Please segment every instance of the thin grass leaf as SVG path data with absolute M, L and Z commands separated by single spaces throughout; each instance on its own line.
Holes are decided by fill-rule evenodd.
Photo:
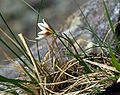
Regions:
M 33 73 L 29 73 L 31 72 L 25 68 L 22 64 L 19 64 L 19 66 L 28 77 L 30 77 L 31 80 L 35 82 L 37 82 L 37 79 L 34 74 L 33 76 Z
M 91 72 L 91 70 L 86 62 L 85 62 L 80 58 L 81 57 L 73 53 L 71 49 L 69 49 L 65 43 L 61 38 L 61 36 L 60 36 L 55 33 L 57 37 L 60 41 L 65 47 L 68 51 L 68 52 L 72 54 L 74 58 L 75 58 L 79 61 L 79 65 L 80 63 L 83 67 L 84 66 L 86 72 Z M 62 37 L 64 40 L 68 40 L 66 38 Z M 54 32 L 55 32 L 55 31 L 54 30 Z
M 38 34 L 38 29 L 37 25 L 39 21 L 40 15 L 41 5 L 42 7 L 43 0 L 41 0 L 40 3 L 39 7 L 40 5 L 40 7 L 38 11 L 39 13 L 37 16 L 36 27 L 36 37 L 38 36 L 37 32 Z M 38 48 L 39 46 L 39 41 L 36 39 L 37 52 L 39 61 L 41 62 L 41 58 L 40 53 Z
M 15 40 L 20 46 L 23 50 L 25 52 L 24 48 L 22 46 L 18 40 L 14 33 L 11 29 L 2 15 L 1 11 L 0 14 L 0 15 L 5 24 L 12 35 Z
M 15 35 L 7 23 L 3 16 L 1 12 L 0 11 L 0 15 L 5 24 L 12 35 L 17 42 L 19 43 Z
M 101 44 L 102 40 L 98 37 L 96 33 L 97 33 L 89 23 L 89 21 L 88 21 L 86 16 L 84 14 L 82 10 L 76 0 L 74 0 L 75 3 L 83 16 L 87 25 L 88 26 L 91 33 L 93 33 L 94 36 L 96 41 L 100 44 Z
M 25 56 L 28 61 L 31 61 L 27 53 L 24 51 L 23 50 L 19 44 L 15 41 L 7 34 L 0 28 L 0 30 L 12 43 L 21 53 Z M 32 69 L 28 67 L 31 71 L 32 71 Z
M 67 47 L 67 46 L 64 42 L 60 37 L 60 36 L 56 34 L 56 35 L 61 42 L 70 53 L 74 55 L 74 54 L 71 49 Z
M 104 0 L 103 0 L 103 4 L 105 9 L 105 12 L 109 22 L 109 24 L 113 33 L 114 34 L 115 34 L 115 30 L 113 26 L 112 19 L 111 21 L 110 15 L 108 11 L 108 9 L 106 5 Z
M 39 12 L 35 9 L 28 3 L 24 0 L 20 0 L 24 3 L 36 13 L 39 15 Z
M 8 79 L 8 78 L 6 78 L 0 75 L 0 82 L 8 82 L 8 83 L 14 84 L 15 86 L 20 87 L 22 89 L 28 92 L 28 93 L 31 93 L 32 95 L 35 95 L 33 92 L 34 92 L 29 89 L 29 88 L 26 88 L 25 86 L 23 86 L 20 84 L 20 80 L 18 81 L 14 79 Z M 25 81 L 21 81 L 21 82 L 25 82 Z M 26 82 L 27 82 L 27 81 Z
M 34 78 L 33 80 L 32 78 L 32 81 L 37 82 L 37 78 L 36 80 L 34 80 L 35 78 L 35 77 L 30 70 L 26 69 L 26 67 L 25 67 L 20 63 L 16 64 L 16 63 L 12 58 L 7 55 L 9 54 L 4 53 L 6 58 L 7 58 L 9 62 L 15 66 L 14 68 L 16 68 L 16 72 L 17 70 L 20 74 L 21 73 L 21 69 L 27 76 L 33 76 Z M 20 71 L 19 72 L 19 70 L 20 70 Z M 33 70 L 32 69 L 32 71 L 33 71 Z M 31 72 L 31 73 L 30 74 L 30 72 Z
M 6 26 L 7 26 L 8 29 L 10 32 L 15 40 L 16 40 L 16 42 L 14 40 L 12 40 L 12 38 L 10 38 L 10 36 L 7 36 L 7 34 L 6 33 L 4 33 L 8 38 L 10 38 L 11 41 L 23 55 L 25 55 L 27 59 L 28 58 L 28 61 L 30 59 L 27 53 L 26 53 L 26 51 L 24 50 L 23 46 L 20 43 L 2 15 L 2 13 L 0 13 L 0 15 Z M 23 63 L 32 71 L 32 69 L 25 62 L 23 62 L 23 60 L 22 61 Z M 20 57 L 18 57 L 21 60 L 21 58 Z M 16 42 L 18 42 L 16 43 Z M 31 60 L 30 61 L 31 61 Z
M 119 42 L 115 33 L 115 31 L 114 26 L 110 17 L 110 15 L 108 11 L 107 7 L 104 0 L 103 0 L 103 4 L 105 9 L 105 12 L 109 22 L 109 24 L 113 33 L 113 38 L 114 36 L 115 41 L 117 44 L 117 46 L 119 46 L 118 42 Z M 113 53 L 112 49 L 110 48 L 110 44 L 109 46 L 109 50 L 112 60 L 112 64 L 119 72 L 120 70 L 120 65 Z
M 71 44 L 74 49 L 76 53 L 76 54 L 80 55 L 79 54 L 75 46 L 74 45 L 73 41 L 64 33 L 62 34 L 64 34 L 66 38 L 69 43 L 70 44 Z
M 18 33 L 18 35 L 21 40 L 23 44 L 26 49 L 26 50 L 28 53 L 28 54 L 30 57 L 32 61 L 33 66 L 34 66 L 36 77 L 38 78 L 38 82 L 42 82 L 42 78 L 41 77 L 37 66 L 38 66 L 32 53 L 30 49 L 27 44 L 27 43 L 24 38 L 21 32 L 19 35 Z M 42 92 L 45 93 L 45 89 L 44 89 L 43 85 L 40 85 L 42 89 Z M 41 68 L 41 70 L 42 70 L 42 69 Z
M 111 49 L 110 48 L 110 52 L 109 50 L 112 60 L 112 64 L 119 72 L 120 70 L 120 63 L 118 62 Z
M 105 46 L 107 45 L 104 43 L 103 42 L 100 38 L 99 36 L 98 38 L 97 31 L 96 32 L 94 28 L 93 30 L 93 28 L 89 23 L 88 19 L 87 18 L 84 14 L 82 10 L 76 0 L 74 0 L 75 3 L 83 16 L 85 20 L 86 25 L 87 23 L 88 28 L 85 28 L 88 30 L 92 33 L 95 38 L 95 42 L 97 42 L 101 47 L 102 45 Z M 103 52 L 105 51 L 101 48 L 101 49 Z
M 71 50 L 72 54 L 79 61 L 79 64 L 80 64 L 85 67 L 86 72 L 91 72 L 91 69 L 89 68 L 88 64 L 81 59 L 80 55 L 79 55 L 79 53 L 78 53 L 77 49 L 75 47 L 73 44 L 72 40 L 66 34 L 64 34 L 67 39 L 67 40 L 69 42 L 69 44 L 71 44 L 76 52 L 76 54 L 73 53 Z M 64 42 L 63 42 L 64 43 Z M 65 45 L 65 44 L 64 45 Z M 67 47 L 67 46 L 66 46 Z
M 7 80 L 15 81 L 21 83 L 26 83 L 37 84 L 37 82 L 33 81 L 22 80 L 18 79 L 10 79 L 0 75 L 0 77 L 3 77 Z M 0 80 L 0 82 L 8 82 L 4 80 L 5 81 Z
M 17 43 L 9 36 L 4 32 L 3 32 L 1 28 L 0 27 L 0 31 L 13 43 L 18 49 L 18 51 L 19 49 L 21 53 L 24 54 L 24 52 L 21 48 L 18 43 Z M 29 70 L 28 72 L 22 64 L 19 64 L 22 69 L 27 76 L 32 76 L 29 74 Z M 26 62 L 26 65 L 33 73 L 33 69 L 29 66 L 28 66 Z M 31 77 L 32 80 L 35 81 L 35 79 Z M 25 54 L 29 55 L 27 53 Z M 26 57 L 27 57 L 27 56 L 26 55 Z M 28 56 L 28 57 L 29 57 L 30 56 Z M 24 62 L 25 62 L 25 61 L 24 60 Z
M 1 38 L 0 39 L 0 40 L 12 53 L 16 55 L 16 57 L 18 57 L 22 63 L 23 62 L 25 65 L 25 66 L 30 68 L 28 64 L 26 63 L 25 62 L 13 49 Z M 31 80 L 36 80 L 31 76 L 32 75 L 28 76 Z
M 115 33 L 115 31 L 114 26 L 110 17 L 110 15 L 108 11 L 108 9 L 106 5 L 104 0 L 103 0 L 103 4 L 105 9 L 105 12 L 109 22 L 109 24 L 111 28 L 113 35 L 114 38 L 116 43 L 117 43 L 117 46 L 119 46 L 118 42 L 119 42 Z
M 39 77 L 39 82 L 41 80 L 38 69 L 36 65 L 36 63 L 31 51 L 30 50 L 30 49 L 27 44 L 21 32 L 19 35 L 18 33 L 18 35 L 22 42 L 24 46 L 25 47 L 28 54 L 32 61 L 32 63 L 34 67 L 37 74 L 38 79 Z
M 73 39 L 80 49 L 84 54 L 87 58 L 87 54 L 86 53 L 78 43 L 75 38 L 72 34 L 73 33 L 69 32 L 71 35 Z
M 118 79 L 120 77 L 118 76 L 112 76 L 108 77 L 108 78 L 101 81 L 101 83 L 106 83 L 107 81 L 111 81 L 112 80 L 113 81 Z

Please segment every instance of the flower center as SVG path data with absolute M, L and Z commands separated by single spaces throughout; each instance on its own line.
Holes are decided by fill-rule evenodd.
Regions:
M 49 31 L 45 33 L 46 36 L 50 36 L 48 35 L 53 34 Z

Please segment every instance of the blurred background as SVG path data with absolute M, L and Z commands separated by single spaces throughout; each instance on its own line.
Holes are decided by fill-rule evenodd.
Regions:
M 16 36 L 17 34 L 22 32 L 26 38 L 27 37 L 30 40 L 34 40 L 35 38 L 35 34 L 37 17 L 37 13 L 34 11 L 29 7 L 25 4 L 23 0 L 0 0 L 0 11 L 7 22 L 13 31 Z M 43 0 L 41 7 L 40 4 L 40 0 L 24 0 L 29 4 L 35 9 L 38 11 L 40 9 L 41 9 L 40 12 L 41 18 L 40 16 L 40 21 L 41 23 L 41 19 L 44 18 L 48 20 L 48 21 L 55 30 L 58 30 L 64 23 L 66 18 L 76 10 L 78 9 L 78 7 L 75 3 L 74 0 Z M 0 42 L 0 61 L 4 60 L 5 58 L 3 54 L 3 50 L 4 51 L 9 54 L 11 54 L 9 50 Z M 10 33 L 2 19 L 0 17 L 0 28 L 5 32 L 10 35 Z M 89 0 L 76 0 L 77 2 L 80 6 L 84 4 L 84 3 L 88 1 Z M 30 46 L 35 43 L 29 42 L 29 44 Z M 3 37 L 2 33 L 0 31 L 0 37 Z M 9 40 L 5 40 L 8 42 L 9 44 Z

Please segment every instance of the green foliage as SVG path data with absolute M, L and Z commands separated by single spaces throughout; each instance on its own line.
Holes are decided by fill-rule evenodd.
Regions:
M 100 47 L 103 52 L 103 56 L 102 57 L 96 56 L 99 57 L 100 58 L 95 58 L 95 56 L 87 54 L 86 50 L 83 50 L 79 44 L 77 42 L 73 35 L 71 33 L 72 39 L 67 35 L 65 33 L 61 34 L 58 34 L 55 30 L 51 28 L 54 32 L 54 34 L 56 38 L 53 37 L 54 40 L 53 40 L 52 44 L 49 45 L 50 49 L 43 59 L 41 59 L 41 58 L 38 47 L 38 40 L 36 40 L 37 52 L 39 60 L 35 59 L 23 35 L 19 35 L 19 36 L 21 40 L 22 44 L 20 42 L 17 38 L 12 30 L 9 26 L 1 12 L 0 15 L 5 24 L 9 30 L 13 37 L 13 38 L 8 35 L 0 28 L 0 30 L 11 42 L 21 53 L 25 58 L 25 60 L 21 58 L 21 57 L 16 51 L 15 52 L 11 46 L 10 48 L 10 44 L 6 42 L 3 38 L 0 38 L 0 41 L 21 61 L 21 63 L 19 63 L 19 68 L 26 75 L 24 76 L 25 80 L 15 79 L 11 79 L 1 76 L 0 77 L 0 82 L 10 83 L 16 86 L 33 95 L 43 95 L 58 94 L 63 95 L 68 92 L 68 93 L 71 91 L 75 91 L 81 88 L 83 90 L 80 90 L 81 92 L 87 89 L 90 91 L 89 89 L 93 90 L 89 93 L 96 93 L 101 91 L 102 90 L 98 87 L 102 84 L 103 87 L 108 84 L 106 82 L 112 81 L 119 77 L 112 77 L 115 75 L 111 76 L 105 69 L 109 70 L 110 72 L 114 72 L 118 73 L 119 70 L 120 72 L 120 65 L 110 45 L 104 42 L 97 36 L 96 32 L 91 26 L 87 20 L 80 7 L 79 9 L 80 11 L 84 17 L 87 25 L 88 25 L 88 29 L 94 36 L 96 40 L 99 45 L 94 48 L 99 47 Z M 57 49 L 59 49 L 57 40 L 59 40 L 62 44 L 65 49 L 65 51 L 68 55 L 67 56 L 69 60 L 66 62 L 62 60 L 63 56 L 60 51 L 55 52 L 54 45 L 57 45 Z M 105 0 L 103 0 L 103 4 L 105 8 L 106 14 L 107 17 L 112 31 L 115 36 L 115 31 L 106 5 L 104 1 Z M 36 28 L 36 37 L 37 35 L 37 24 L 39 20 L 40 14 L 40 10 L 38 11 L 36 10 L 31 6 L 24 0 L 21 0 L 36 13 L 39 15 L 37 15 Z M 109 63 L 108 58 L 112 60 L 112 66 L 107 66 L 104 64 L 100 64 L 103 63 L 107 60 Z M 76 43 L 81 51 L 79 54 L 79 52 L 75 46 L 74 43 Z M 107 52 L 110 54 L 106 54 L 106 52 L 104 52 L 103 48 L 107 50 Z M 118 43 L 118 40 L 116 36 L 114 38 L 116 39 L 116 43 Z M 60 57 L 59 59 L 58 57 L 58 52 Z M 105 61 L 104 55 L 107 59 Z M 48 65 L 52 63 L 51 67 Z M 62 66 L 60 62 L 60 61 L 62 61 Z M 52 56 L 49 57 L 50 53 Z M 118 71 L 115 70 L 116 67 Z M 41 4 L 42 4 L 42 0 L 41 0 Z M 110 55 L 111 59 L 109 56 L 107 55 Z M 69 44 L 70 46 L 66 45 Z

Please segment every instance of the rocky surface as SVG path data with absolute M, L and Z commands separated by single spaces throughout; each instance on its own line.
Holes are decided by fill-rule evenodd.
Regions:
M 103 2 L 98 0 L 94 1 L 95 0 L 91 0 L 89 3 L 85 4 L 82 8 L 83 13 L 86 17 L 88 21 L 88 22 L 92 28 L 99 38 L 103 41 L 103 39 L 106 35 L 109 30 L 110 29 L 108 20 L 105 14 L 104 15 L 105 10 L 103 4 Z M 71 32 L 78 41 L 78 42 L 84 49 L 88 49 L 87 48 L 92 46 L 90 42 L 96 43 L 95 41 L 95 37 L 93 37 L 94 34 L 87 30 L 85 29 L 88 28 L 89 28 L 86 22 L 87 22 L 84 17 L 80 11 L 81 10 L 79 10 L 74 13 L 74 14 L 69 17 L 66 23 L 64 29 L 63 27 L 63 31 L 70 36 L 69 34 L 69 30 Z M 106 5 L 107 5 L 110 16 L 113 23 L 114 24 L 116 23 L 119 15 L 120 15 L 119 10 L 120 12 L 120 1 L 118 4 L 118 1 L 112 0 L 107 1 L 107 0 L 106 1 Z M 110 44 L 112 40 L 113 42 L 113 34 L 110 30 L 110 34 L 109 32 L 108 35 L 105 41 L 110 41 Z M 89 45 L 91 46 L 88 46 Z
M 32 38 L 34 41 L 35 37 L 35 32 L 36 24 L 37 14 L 23 2 L 21 1 L 23 0 L 0 0 L 0 13 L 1 11 L 5 19 L 16 36 L 17 36 L 17 34 L 22 32 L 25 36 L 26 37 L 31 40 Z M 58 28 L 71 13 L 76 10 L 75 6 L 76 6 L 72 0 L 68 2 L 68 0 L 42 0 L 44 1 L 42 5 L 43 6 L 39 6 L 39 0 L 24 0 L 28 3 L 33 7 L 38 10 L 39 7 L 42 7 L 41 12 L 42 17 L 47 18 L 50 23 L 55 29 Z M 6 76 L 10 78 L 18 77 L 18 75 L 13 65 L 9 64 L 9 62 L 4 55 L 3 51 L 4 51 L 8 54 L 12 56 L 14 55 L 1 43 L 0 42 L 0 71 L 0 75 L 2 75 Z M 0 28 L 2 28 L 7 34 L 11 36 L 2 19 L 0 17 Z M 47 42 L 43 40 L 43 41 L 39 42 L 41 43 L 42 47 L 39 47 L 40 49 L 43 48 L 46 50 L 47 50 L 47 47 L 44 47 L 42 44 Z M 88 1 L 89 0 L 77 0 L 80 5 Z M 43 50 L 39 52 L 42 54 L 45 54 L 45 51 Z M 33 44 L 33 43 L 28 41 L 29 45 Z M 3 36 L 1 32 L 0 33 L 0 37 L 2 37 Z M 69 6 L 72 4 L 73 7 Z M 37 50 L 33 50 L 34 52 Z M 17 50 L 15 49 L 14 49 L 15 51 Z M 1 65 L 5 65 L 3 66 L 1 66 Z M 13 68 L 8 68 L 11 67 Z M 35 56 L 35 53 L 34 54 Z
M 85 28 L 89 28 L 84 17 L 80 11 L 81 10 L 77 10 L 77 11 L 68 17 L 65 23 L 59 31 L 61 34 L 61 32 L 67 34 L 70 38 L 71 36 L 70 31 L 72 34 L 76 39 L 83 49 L 86 49 L 94 45 L 92 44 L 95 43 L 96 43 L 92 33 Z M 91 0 L 81 7 L 82 10 L 84 15 L 85 15 L 91 27 L 95 30 L 94 32 L 98 35 L 96 36 L 100 37 L 102 41 L 108 31 L 110 29 L 108 20 L 104 13 L 105 11 L 103 4 L 103 2 L 98 0 Z M 118 16 L 120 15 L 119 10 L 120 12 L 120 2 L 116 0 L 110 0 L 108 1 L 106 0 L 106 4 L 108 8 L 112 22 L 113 22 L 113 24 L 117 23 Z M 42 51 L 45 50 L 47 50 L 47 44 L 44 43 L 48 43 L 44 39 L 40 41 L 39 42 L 40 53 L 41 53 L 43 57 L 46 51 Z M 106 40 L 108 41 L 109 40 L 110 42 L 113 41 L 113 34 L 111 31 L 108 35 Z M 37 56 L 36 47 L 34 44 L 31 48 L 31 49 L 36 58 Z M 50 39 L 49 37 L 48 39 Z
M 96 42 L 95 41 L 93 37 L 93 34 L 84 28 L 87 28 L 87 25 L 85 20 L 83 16 L 80 11 L 81 10 L 78 10 L 70 16 L 68 18 L 63 26 L 59 31 L 59 32 L 63 32 L 67 34 L 70 38 L 69 30 L 77 40 L 80 45 L 81 45 L 83 49 L 85 49 L 93 45 L 92 43 Z M 104 11 L 103 2 L 102 4 L 101 0 L 90 0 L 92 1 L 88 2 L 84 5 L 81 8 L 85 16 L 87 17 L 88 21 L 93 28 L 101 39 L 103 39 L 106 33 L 109 29 L 109 24 L 107 19 L 104 15 Z M 116 0 L 108 0 L 110 1 L 106 1 L 107 6 L 109 10 L 110 15 L 113 22 L 115 24 L 119 15 L 120 7 L 120 2 L 119 2 Z M 16 72 L 15 68 L 3 67 L 5 68 L 0 68 L 0 75 L 7 76 L 5 77 L 11 78 L 15 78 L 19 76 L 20 75 Z M 48 49 L 47 43 L 46 40 L 42 39 L 44 40 L 39 41 L 39 47 L 40 53 L 43 57 L 44 56 Z M 36 45 L 33 45 L 31 48 L 33 54 L 37 59 Z M 14 67 L 12 63 L 12 65 L 6 62 L 2 64 L 7 64 L 4 66 L 12 66 Z M 110 34 L 109 40 L 111 41 L 113 38 L 112 34 L 110 32 L 109 36 Z M 10 93 L 6 94 L 8 93 L 1 92 L 0 94 L 3 95 L 10 95 Z M 3 85 L 0 85 L 0 87 L 5 88 Z M 48 39 L 50 39 L 49 37 Z
M 90 42 L 94 42 L 93 36 L 89 31 L 85 29 L 87 26 L 85 22 L 86 22 L 83 16 L 80 11 L 81 10 L 78 10 L 70 16 L 68 18 L 64 25 L 59 31 L 59 32 L 63 32 L 70 36 L 69 31 L 72 33 L 77 40 L 80 45 L 85 49 L 94 45 Z M 104 15 L 104 10 L 103 3 L 99 0 L 91 0 L 91 1 L 82 6 L 81 9 L 82 9 L 84 14 L 87 18 L 91 26 L 95 29 L 96 29 L 97 33 L 100 38 L 104 38 L 103 37 L 108 29 L 109 27 L 108 22 L 105 16 Z M 119 4 L 117 0 L 109 0 L 109 2 L 107 1 L 106 3 L 109 9 L 109 10 L 113 23 L 115 23 L 119 14 L 120 6 L 120 2 Z M 1 68 L 0 71 L 0 75 L 2 75 L 10 78 L 14 78 L 19 76 L 19 74 L 16 74 L 16 72 L 14 68 Z M 44 40 L 39 41 L 39 47 L 40 53 L 43 57 L 44 56 L 48 49 L 47 43 L 46 40 L 42 39 Z M 33 54 L 37 59 L 36 45 L 33 45 L 31 48 Z M 112 35 L 111 37 L 112 40 Z M 109 34 L 111 35 L 113 34 Z
M 0 13 L 1 11 L 5 19 L 10 26 L 11 30 L 12 29 L 16 36 L 17 36 L 17 34 L 21 32 L 29 39 L 35 39 L 35 28 L 36 24 L 37 14 L 24 3 L 23 4 L 22 0 L 0 0 Z M 47 18 L 50 23 L 55 28 L 59 28 L 59 26 L 63 23 L 64 19 L 74 11 L 75 11 L 76 8 L 74 7 L 76 6 L 72 0 L 68 2 L 67 0 L 45 0 L 42 5 L 41 7 L 42 7 L 41 13 L 42 17 Z M 14 55 L 4 46 L 0 42 L 0 65 L 5 65 L 5 66 L 1 66 L 0 70 L 0 75 L 8 76 L 9 78 L 18 77 L 18 74 L 16 74 L 16 71 L 13 66 L 11 66 L 4 56 L 2 55 L 4 55 L 3 51 L 4 51 L 8 54 L 12 56 Z M 33 7 L 38 10 L 39 6 L 39 0 L 24 0 L 28 3 Z M 6 26 L 1 18 L 0 19 L 0 28 L 2 28 L 9 36 L 10 34 Z M 89 0 L 77 0 L 80 5 Z M 43 47 L 39 47 L 40 49 L 43 48 L 46 50 L 47 50 L 47 47 L 41 46 Z M 44 50 L 43 50 L 39 52 L 42 54 L 45 54 Z M 42 40 L 44 41 L 39 42 L 42 43 L 41 45 L 47 41 Z M 33 44 L 33 43 L 28 41 L 29 45 Z M 1 34 L 0 37 L 2 37 L 3 36 L 1 32 L 0 33 Z M 73 7 L 69 6 L 72 4 Z M 15 51 L 17 50 L 15 49 L 14 49 Z M 5 67 L 6 65 L 8 67 Z M 8 68 L 11 67 L 13 68 Z M 35 51 L 34 49 L 33 51 Z
M 2 12 L 2 14 L 7 22 L 10 26 L 10 27 L 16 35 L 21 32 L 29 39 L 35 39 L 35 29 L 37 14 L 31 9 L 21 0 L 0 0 L 0 12 Z M 73 3 L 72 0 L 68 2 L 67 0 L 59 1 L 61 0 L 45 0 L 42 5 L 41 7 L 41 11 L 42 17 L 47 18 L 50 23 L 51 21 L 52 26 L 56 28 L 62 24 L 65 18 L 76 9 L 74 7 L 77 5 L 73 4 L 73 7 L 68 6 L 71 5 Z M 0 75 L 2 75 L 6 76 L 10 78 L 18 77 L 18 75 L 13 65 L 9 64 L 9 63 L 3 55 L 4 55 L 3 51 L 8 52 L 6 53 L 12 56 L 10 52 L 0 43 L 0 67 L 1 65 L 0 71 Z M 39 0 L 24 0 L 33 7 L 38 10 L 40 7 Z M 0 28 L 2 28 L 6 33 L 10 34 L 6 26 L 1 18 L 0 19 Z M 82 4 L 88 0 L 79 0 L 78 4 Z M 43 50 L 39 53 L 44 54 L 45 54 L 45 51 Z M 44 40 L 40 42 L 42 43 L 42 44 L 46 42 Z M 43 46 L 43 47 L 46 51 L 47 49 L 48 48 Z M 30 46 L 32 44 L 34 43 L 30 42 Z M 0 35 L 0 37 L 2 36 L 4 35 Z M 35 51 L 37 50 L 32 50 Z M 51 15 L 48 15 L 49 14 Z M 3 65 L 5 66 L 2 66 Z M 10 68 L 11 67 L 13 68 Z

